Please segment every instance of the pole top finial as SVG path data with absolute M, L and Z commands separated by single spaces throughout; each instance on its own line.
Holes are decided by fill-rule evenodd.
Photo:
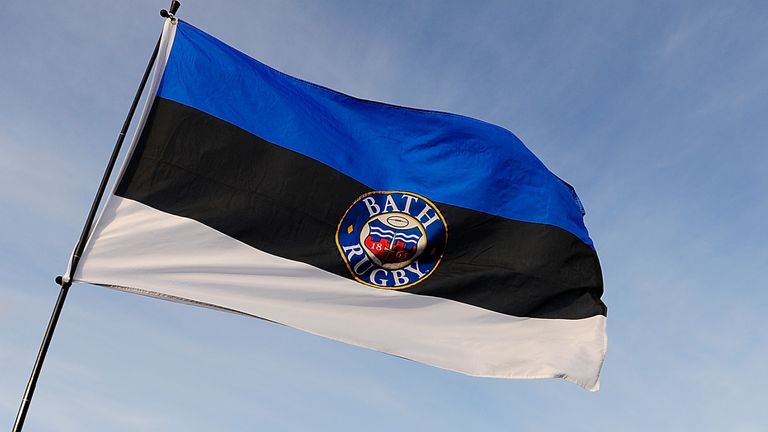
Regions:
M 168 10 L 164 9 L 160 9 L 160 16 L 164 18 L 169 18 L 175 22 L 175 15 L 178 10 L 180 6 L 180 2 L 176 0 L 172 0 Z

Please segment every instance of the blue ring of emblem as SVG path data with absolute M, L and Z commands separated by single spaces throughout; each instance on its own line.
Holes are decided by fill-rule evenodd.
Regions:
M 448 230 L 445 219 L 435 204 L 425 197 L 411 192 L 399 191 L 372 191 L 358 197 L 349 207 L 338 224 L 335 239 L 338 250 L 349 272 L 355 280 L 366 285 L 382 289 L 398 290 L 410 287 L 423 281 L 433 273 L 441 261 L 446 247 Z

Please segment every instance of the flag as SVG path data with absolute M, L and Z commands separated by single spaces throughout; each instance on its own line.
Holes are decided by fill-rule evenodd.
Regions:
M 606 347 L 602 278 L 598 257 L 583 222 L 583 209 L 573 188 L 550 172 L 510 131 L 481 121 L 454 114 L 401 107 L 359 99 L 287 75 L 258 62 L 183 21 L 166 20 L 148 100 L 122 170 L 89 237 L 78 267 L 69 269 L 67 279 L 262 318 L 326 337 L 470 375 L 509 378 L 563 378 L 595 391 Z

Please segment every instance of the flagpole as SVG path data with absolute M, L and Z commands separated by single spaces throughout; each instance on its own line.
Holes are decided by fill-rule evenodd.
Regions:
M 24 424 L 43 364 L 69 289 L 72 283 L 71 277 L 75 272 L 89 235 L 97 212 L 127 132 L 156 59 L 159 49 L 160 39 L 158 39 L 148 63 L 116 142 L 85 222 L 79 239 L 73 253 L 69 276 L 66 281 L 59 275 L 55 282 L 61 286 L 60 291 L 51 316 L 28 382 L 21 403 L 12 431 L 21 432 Z M 162 9 L 159 14 L 165 18 L 173 17 L 180 7 L 180 1 L 173 0 L 168 10 Z

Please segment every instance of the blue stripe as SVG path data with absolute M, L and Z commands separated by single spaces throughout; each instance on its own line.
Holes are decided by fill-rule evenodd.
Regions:
M 179 21 L 174 43 L 158 95 L 200 110 L 237 126 L 270 142 L 317 160 L 377 190 L 402 190 L 418 193 L 433 200 L 516 220 L 553 225 L 569 231 L 587 244 L 592 245 L 584 224 L 580 205 L 573 189 L 553 174 L 510 131 L 481 121 L 453 114 L 406 108 L 357 99 L 279 72 L 247 56 L 185 22 Z

